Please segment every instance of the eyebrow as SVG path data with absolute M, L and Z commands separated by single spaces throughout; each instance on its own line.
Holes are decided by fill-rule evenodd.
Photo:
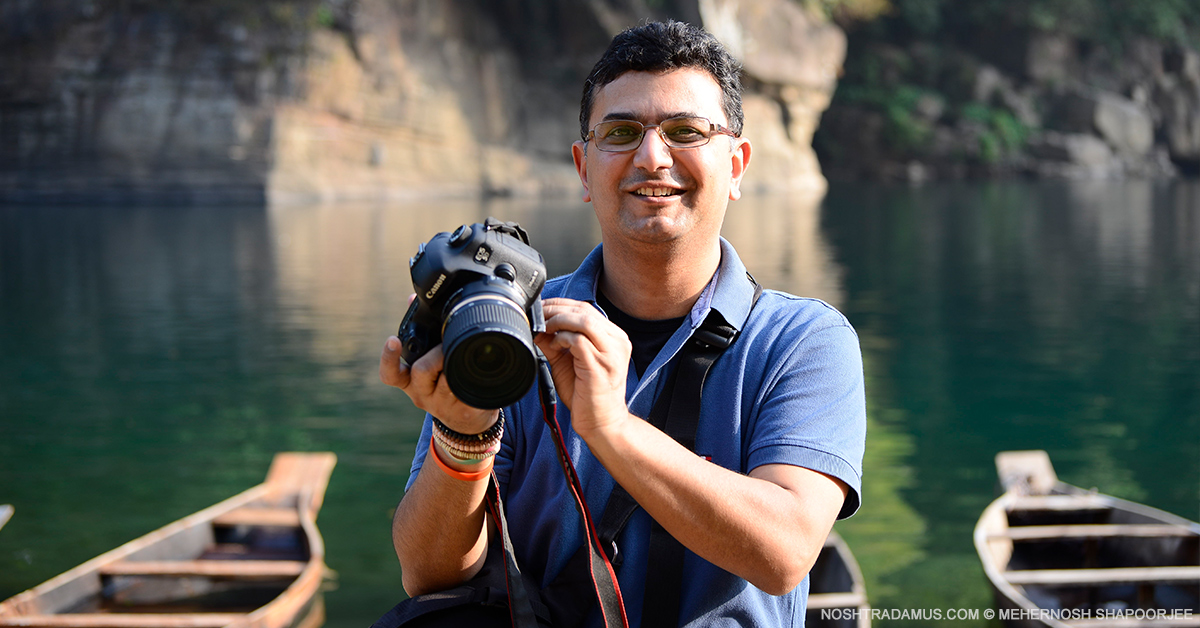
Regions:
M 637 113 L 617 111 L 606 114 L 601 121 L 620 120 L 632 120 L 642 122 Z M 679 111 L 664 114 L 659 120 L 660 121 L 678 117 L 706 117 L 693 112 Z

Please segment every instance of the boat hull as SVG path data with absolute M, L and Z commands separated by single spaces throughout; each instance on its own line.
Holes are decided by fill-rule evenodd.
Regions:
M 848 546 L 837 532 L 831 531 L 817 560 L 810 572 L 810 586 L 805 626 L 809 628 L 871 628 L 871 609 L 868 602 L 864 580 L 858 564 Z
M 1200 524 L 1144 505 L 1085 490 L 1057 480 L 1043 452 L 1003 452 L 996 461 L 1007 491 L 985 509 L 974 530 L 974 543 L 994 593 L 1000 619 L 1007 626 L 1026 628 L 1200 626 Z M 1030 458 L 1049 472 L 1041 477 L 1022 477 L 1012 461 Z
M 315 628 L 324 618 L 320 589 L 326 575 L 323 541 L 315 522 L 336 457 L 330 453 L 305 454 L 285 453 L 276 455 L 265 483 L 114 549 L 0 604 L 0 626 L 77 628 Z

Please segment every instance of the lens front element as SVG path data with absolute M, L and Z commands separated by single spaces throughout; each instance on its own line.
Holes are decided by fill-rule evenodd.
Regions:
M 536 376 L 536 360 L 529 323 L 523 310 L 510 300 L 496 295 L 478 295 L 457 305 L 446 318 L 443 336 L 445 355 L 444 371 L 451 390 L 462 402 L 474 407 L 488 409 L 500 408 L 516 402 L 529 390 Z

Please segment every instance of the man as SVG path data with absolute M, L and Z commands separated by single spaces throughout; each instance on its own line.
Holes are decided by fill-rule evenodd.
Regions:
M 755 287 L 732 247 L 718 235 L 729 200 L 736 200 L 751 156 L 751 142 L 741 137 L 742 116 L 738 65 L 714 38 L 693 26 L 673 22 L 648 24 L 619 34 L 587 80 L 581 114 L 582 139 L 571 147 L 578 174 L 601 227 L 602 242 L 573 274 L 549 281 L 543 294 L 547 330 L 534 340 L 548 358 L 560 401 L 560 420 L 592 513 L 598 518 L 617 483 L 640 505 L 621 536 L 618 578 L 632 627 L 657 600 L 644 600 L 651 518 L 687 549 L 678 616 L 680 625 L 803 626 L 808 572 L 836 518 L 850 515 L 858 508 L 865 423 L 862 366 L 856 335 L 845 318 L 824 303 L 768 290 L 754 303 Z M 483 507 L 487 470 L 493 463 L 504 496 L 515 553 L 524 574 L 546 586 L 584 542 L 534 393 L 507 409 L 498 454 L 479 461 L 465 457 L 442 433 L 478 434 L 496 425 L 500 412 L 474 409 L 454 399 L 441 373 L 442 352 L 436 348 L 408 369 L 399 360 L 399 341 L 389 337 L 381 359 L 381 380 L 402 389 L 445 428 L 431 447 L 432 419 L 426 421 L 407 492 L 396 512 L 392 533 L 409 595 L 448 589 L 472 577 L 483 564 L 489 537 Z M 740 332 L 736 340 L 715 363 L 706 380 L 694 453 L 645 421 L 689 336 L 712 311 Z

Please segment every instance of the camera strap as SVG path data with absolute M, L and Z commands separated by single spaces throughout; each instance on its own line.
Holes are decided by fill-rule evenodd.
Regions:
M 539 353 L 539 396 L 543 410 L 544 419 L 551 432 L 559 456 L 559 460 L 576 508 L 580 514 L 587 543 L 581 550 L 586 552 L 591 580 L 591 587 L 600 606 L 603 624 L 607 628 L 628 628 L 628 623 L 614 567 L 605 551 L 583 495 L 583 490 L 567 450 L 556 415 L 556 401 L 549 367 L 545 357 Z
M 679 351 L 677 365 L 657 399 L 647 421 L 694 452 L 704 381 L 715 360 L 736 340 L 738 331 L 715 311 L 711 312 Z M 642 622 L 642 626 L 677 626 L 681 601 L 684 547 L 652 519 Z M 576 626 L 582 623 L 592 606 L 580 581 L 585 552 L 582 546 L 556 578 L 542 593 L 542 598 L 561 626 Z M 615 570 L 625 559 L 618 547 L 617 539 L 639 505 L 624 488 L 616 483 L 597 526 L 599 540 Z M 756 305 L 764 289 L 747 272 L 747 277 L 754 287 L 751 309 Z
M 538 390 L 544 418 L 553 438 L 559 461 L 576 509 L 579 513 L 587 542 L 575 557 L 587 560 L 589 577 L 586 585 L 575 587 L 586 610 L 590 609 L 595 602 L 599 601 L 604 628 L 629 628 L 614 568 L 604 550 L 583 496 L 583 490 L 566 447 L 556 415 L 556 397 L 548 363 L 539 350 L 538 355 L 539 370 Z M 497 481 L 493 471 L 485 501 L 489 514 L 498 525 L 502 541 L 506 582 L 511 621 L 514 628 L 538 628 L 538 614 L 557 616 L 542 603 L 546 600 L 531 597 L 516 560 Z M 535 605 L 541 613 L 534 611 Z

